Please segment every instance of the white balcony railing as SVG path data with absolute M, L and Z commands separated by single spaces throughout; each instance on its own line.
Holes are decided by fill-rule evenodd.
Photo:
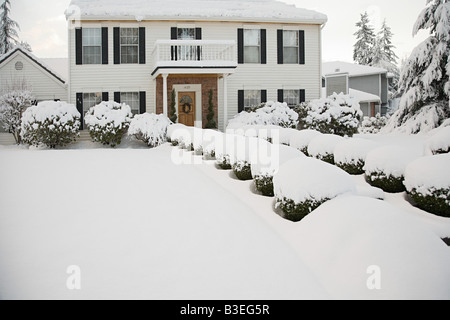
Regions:
M 153 75 L 161 68 L 197 68 L 206 68 L 210 67 L 219 68 L 233 68 L 237 67 L 237 50 L 235 41 L 215 40 L 159 40 L 154 43 L 156 44 L 152 53 Z

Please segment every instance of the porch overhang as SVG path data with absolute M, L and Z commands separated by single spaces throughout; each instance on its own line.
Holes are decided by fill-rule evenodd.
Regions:
M 155 79 L 161 75 L 165 74 L 169 75 L 178 74 L 234 74 L 237 67 L 237 65 L 219 65 L 213 66 L 215 65 L 207 66 L 208 65 L 202 66 L 178 66 L 162 65 L 155 68 L 151 74 L 152 78 Z

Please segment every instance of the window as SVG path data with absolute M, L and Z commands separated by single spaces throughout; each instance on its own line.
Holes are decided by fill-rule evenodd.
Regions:
M 289 107 L 294 107 L 300 104 L 300 91 L 298 90 L 284 90 L 283 96 L 285 102 L 287 103 Z
M 251 30 L 244 30 L 244 63 L 261 63 L 261 56 L 260 52 L 261 46 L 261 30 L 253 29 Z
M 120 40 L 121 62 L 123 64 L 137 64 L 139 61 L 139 28 L 120 28 Z
M 139 92 L 122 92 L 120 96 L 121 102 L 126 104 L 130 106 L 133 113 L 134 114 L 139 114 L 140 108 L 140 99 Z
M 83 96 L 83 111 L 84 113 L 88 111 L 90 108 L 99 104 L 102 102 L 102 93 L 98 92 L 100 93 L 84 93 Z
M 288 64 L 298 64 L 299 62 L 299 35 L 298 31 L 283 31 L 283 63 Z
M 246 109 L 255 107 L 260 105 L 261 103 L 261 91 L 259 90 L 245 90 L 244 93 L 244 108 Z
M 85 28 L 82 33 L 83 55 L 83 64 L 102 64 L 102 43 L 101 28 Z
M 196 36 L 195 28 L 178 28 L 177 31 L 177 39 L 180 40 L 194 40 L 196 39 L 195 34 Z

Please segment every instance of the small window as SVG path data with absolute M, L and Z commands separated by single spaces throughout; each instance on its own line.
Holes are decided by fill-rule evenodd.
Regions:
M 298 64 L 299 62 L 299 35 L 298 31 L 283 31 L 283 63 L 286 64 Z
M 84 113 L 88 111 L 91 108 L 101 103 L 102 101 L 102 93 L 84 93 L 83 96 L 83 109 Z
M 284 102 L 286 102 L 287 103 L 289 107 L 294 107 L 300 104 L 300 94 L 299 90 L 284 90 Z
M 17 71 L 22 71 L 24 67 L 23 62 L 19 61 L 17 63 L 16 61 L 15 68 Z
M 260 105 L 261 103 L 261 91 L 259 90 L 245 90 L 244 93 L 244 108 L 247 109 L 256 107 Z
M 178 32 L 177 37 L 178 40 L 195 40 L 195 28 L 178 28 L 177 31 Z
M 120 28 L 120 35 L 121 57 L 121 64 L 137 64 L 139 61 L 139 28 Z
M 139 114 L 140 108 L 140 99 L 139 92 L 122 92 L 121 95 L 121 103 L 124 103 L 130 106 L 133 114 Z
M 101 28 L 85 28 L 82 35 L 83 51 L 83 64 L 102 64 L 102 47 Z
M 244 63 L 261 63 L 261 56 L 260 52 L 261 48 L 261 31 L 256 29 L 248 30 L 244 30 Z

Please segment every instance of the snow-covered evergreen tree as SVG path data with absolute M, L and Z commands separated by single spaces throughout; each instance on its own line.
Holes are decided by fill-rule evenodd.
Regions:
M 367 12 L 363 13 L 365 14 L 361 14 L 361 19 L 356 25 L 359 29 L 355 34 L 357 41 L 354 46 L 354 54 L 353 58 L 356 63 L 363 65 L 370 65 L 373 60 L 373 48 L 375 44 L 376 37 L 374 32 L 374 28 L 370 24 L 369 16 Z
M 399 90 L 404 92 L 399 109 L 391 118 L 386 128 L 390 131 L 394 130 L 409 133 L 428 131 L 437 127 L 446 119 L 450 117 L 450 57 L 450 0 L 427 0 L 426 7 L 420 14 L 413 30 L 414 36 L 421 30 L 429 30 L 431 36 L 415 48 L 401 73 Z
M 4 54 L 13 48 L 18 42 L 18 34 L 17 29 L 20 29 L 18 23 L 10 18 L 10 13 L 11 7 L 10 0 L 4 0 L 0 7 L 0 54 Z

